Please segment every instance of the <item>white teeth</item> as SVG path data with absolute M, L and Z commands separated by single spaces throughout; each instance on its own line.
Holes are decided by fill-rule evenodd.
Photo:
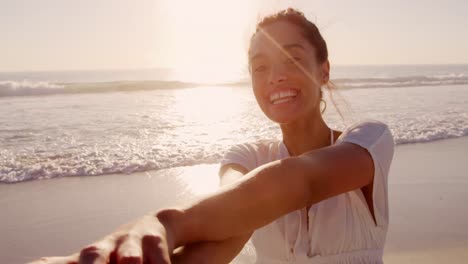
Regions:
M 276 104 L 288 101 L 292 99 L 291 97 L 293 97 L 297 95 L 297 92 L 293 90 L 289 90 L 287 91 L 283 91 L 274 93 L 270 95 L 270 99 L 271 103 Z M 287 99 L 282 99 L 282 98 L 286 98 Z M 281 100 L 278 100 L 279 99 Z
M 294 99 L 291 97 L 287 97 L 289 98 L 280 99 L 273 102 L 274 105 L 286 102 Z

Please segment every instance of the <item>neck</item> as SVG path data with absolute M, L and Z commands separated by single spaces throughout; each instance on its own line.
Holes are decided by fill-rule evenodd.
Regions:
M 330 145 L 331 138 L 330 137 L 330 129 L 325 123 L 320 113 L 312 117 L 310 117 L 290 123 L 280 125 L 283 136 L 283 141 L 288 150 L 290 156 L 297 156 L 309 151 L 316 149 L 325 147 Z

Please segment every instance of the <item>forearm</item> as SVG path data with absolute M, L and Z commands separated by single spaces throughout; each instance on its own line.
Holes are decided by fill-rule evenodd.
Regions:
M 308 203 L 309 191 L 306 175 L 294 169 L 298 159 L 287 159 L 281 161 L 277 161 L 267 164 L 252 171 L 234 183 L 224 187 L 218 192 L 203 199 L 183 210 L 182 217 L 174 222 L 179 222 L 174 241 L 176 246 L 197 241 L 217 241 L 241 235 L 252 231 L 291 211 L 304 207 Z

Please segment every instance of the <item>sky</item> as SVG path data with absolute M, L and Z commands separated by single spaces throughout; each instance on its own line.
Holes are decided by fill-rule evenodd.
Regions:
M 410 1 L 398 0 L 356 0 L 352 1 L 324 0 L 284 1 L 240 0 L 225 1 L 217 0 L 79 0 L 0 0 L 0 71 L 47 71 L 70 70 L 165 68 L 203 69 L 238 69 L 246 67 L 246 53 L 250 36 L 259 17 L 289 6 L 298 8 L 317 24 L 328 44 L 331 63 L 337 65 L 411 64 L 468 64 L 468 17 L 466 13 L 468 2 L 455 0 Z

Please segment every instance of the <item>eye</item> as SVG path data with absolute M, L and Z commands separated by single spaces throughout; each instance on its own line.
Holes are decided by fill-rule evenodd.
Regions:
M 287 58 L 286 61 L 287 64 L 294 64 L 302 59 L 299 57 L 289 57 L 291 58 Z
M 260 66 L 255 66 L 254 68 L 254 72 L 259 73 L 264 71 L 268 68 L 264 65 L 258 65 Z

